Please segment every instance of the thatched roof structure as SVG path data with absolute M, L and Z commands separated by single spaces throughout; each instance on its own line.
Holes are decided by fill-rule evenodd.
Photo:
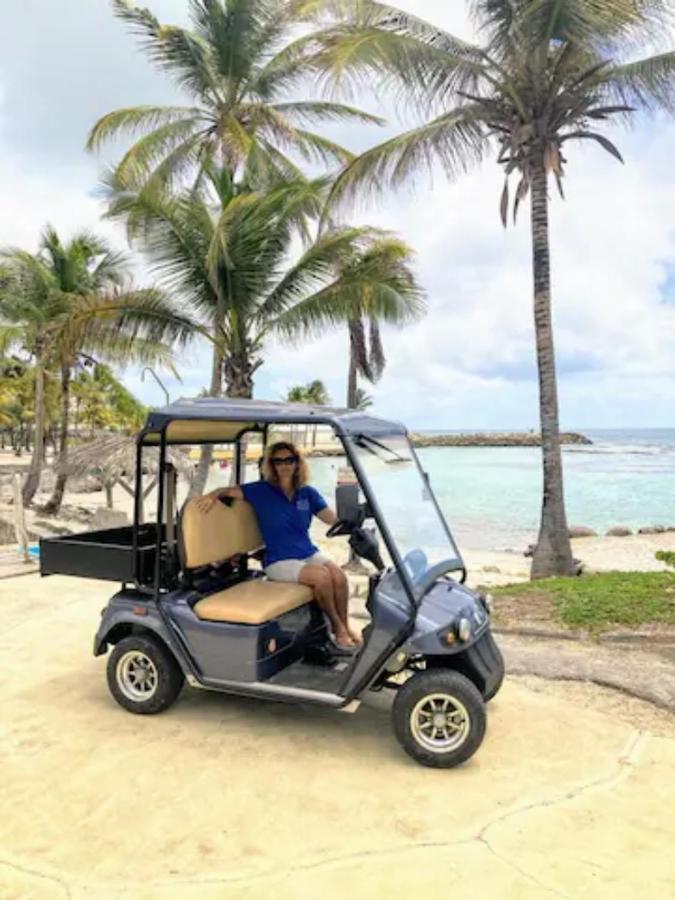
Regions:
M 135 474 L 136 462 L 136 436 L 116 435 L 106 435 L 84 443 L 69 451 L 67 463 L 62 466 L 57 466 L 57 472 L 71 476 L 88 474 L 98 476 L 105 485 L 121 480 L 131 481 Z M 173 464 L 178 474 L 190 479 L 194 471 L 194 465 L 185 453 L 178 449 L 169 447 L 166 452 L 167 460 Z M 158 448 L 143 448 L 143 467 L 155 475 L 158 465 Z

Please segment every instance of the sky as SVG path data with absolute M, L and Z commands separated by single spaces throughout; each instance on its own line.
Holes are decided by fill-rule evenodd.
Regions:
M 551 223 L 554 315 L 562 427 L 572 429 L 674 426 L 675 389 L 675 119 L 639 117 L 631 131 L 606 132 L 621 148 L 627 165 L 621 166 L 597 146 L 575 146 L 569 153 L 565 203 L 552 193 Z M 516 228 L 503 229 L 497 215 L 503 175 L 493 160 L 451 184 L 439 173 L 421 176 L 406 190 L 355 210 L 350 219 L 395 230 L 415 249 L 415 271 L 427 293 L 427 317 L 403 330 L 386 329 L 384 336 L 388 365 L 381 383 L 368 389 L 378 414 L 402 420 L 415 429 L 536 429 L 538 410 L 532 307 L 529 218 L 523 214 Z M 3 52 L 0 56 L 0 244 L 35 250 L 44 223 L 51 222 L 64 237 L 83 227 L 93 228 L 124 247 L 122 231 L 99 218 L 103 209 L 96 193 L 99 172 L 114 156 L 91 156 L 83 150 L 88 131 L 98 117 L 116 108 L 149 103 L 174 103 L 179 96 L 167 76 L 153 70 L 124 25 L 113 18 L 108 0 L 25 0 L 2 11 Z M 280 400 L 292 385 L 321 377 L 336 405 L 345 403 L 347 364 L 347 336 L 339 331 L 297 348 L 270 343 L 256 378 L 256 397 Z M 172 398 L 195 395 L 209 380 L 208 348 L 197 344 L 178 360 L 181 383 L 168 372 L 159 372 Z M 464 37 L 472 34 L 461 0 L 400 0 L 399 5 Z M 379 142 L 388 132 L 372 127 L 353 127 L 330 135 L 356 150 Z M 129 368 L 122 380 L 147 403 L 160 405 L 165 397 L 154 381 Z M 187 0 L 145 0 L 162 22 L 186 23 Z M 135 266 L 141 280 L 148 275 L 140 258 Z M 354 98 L 375 109 L 372 97 Z

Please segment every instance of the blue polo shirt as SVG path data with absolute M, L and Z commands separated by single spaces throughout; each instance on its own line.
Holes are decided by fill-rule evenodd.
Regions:
M 310 486 L 303 486 L 298 489 L 290 501 L 281 488 L 266 481 L 257 481 L 240 486 L 245 499 L 253 507 L 266 547 L 264 566 L 286 559 L 306 559 L 318 551 L 309 538 L 309 529 L 312 517 L 327 507 L 327 503 L 318 491 Z

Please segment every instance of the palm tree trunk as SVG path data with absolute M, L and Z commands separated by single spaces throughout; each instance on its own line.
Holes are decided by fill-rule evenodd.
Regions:
M 62 366 L 61 373 L 61 395 L 62 405 L 59 442 L 59 454 L 57 464 L 57 477 L 52 495 L 45 507 L 45 512 L 49 514 L 56 514 L 60 509 L 63 499 L 67 477 L 64 470 L 67 463 L 68 451 L 68 439 L 70 416 L 70 392 L 71 370 L 69 366 Z
M 30 504 L 38 488 L 44 461 L 45 404 L 44 399 L 45 376 L 44 367 L 41 357 L 41 350 L 37 350 L 36 354 L 35 377 L 35 429 L 33 450 L 29 472 L 22 493 L 24 505 Z
M 203 494 L 205 488 L 213 458 L 213 445 L 202 445 L 201 456 L 189 492 L 190 498 Z M 220 344 L 216 343 L 213 350 L 212 373 L 209 397 L 220 397 L 222 390 L 223 352 Z M 217 312 L 216 319 L 218 326 L 213 330 L 217 335 L 221 318 Z
M 562 459 L 560 443 L 558 402 L 551 306 L 551 284 L 547 176 L 542 156 L 535 164 L 532 185 L 532 226 L 534 293 L 534 311 L 538 367 L 543 466 L 543 493 L 540 532 L 533 558 L 531 575 L 532 579 L 558 575 L 573 575 L 575 570 L 568 530 L 564 499 Z

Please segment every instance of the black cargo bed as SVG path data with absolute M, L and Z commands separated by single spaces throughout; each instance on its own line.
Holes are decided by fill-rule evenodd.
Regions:
M 128 526 L 40 540 L 40 570 L 42 575 L 60 574 L 120 582 L 133 582 L 137 578 L 139 584 L 151 584 L 154 576 L 156 553 L 157 527 L 153 522 L 139 527 L 138 536 L 137 572 L 133 544 L 133 526 Z

